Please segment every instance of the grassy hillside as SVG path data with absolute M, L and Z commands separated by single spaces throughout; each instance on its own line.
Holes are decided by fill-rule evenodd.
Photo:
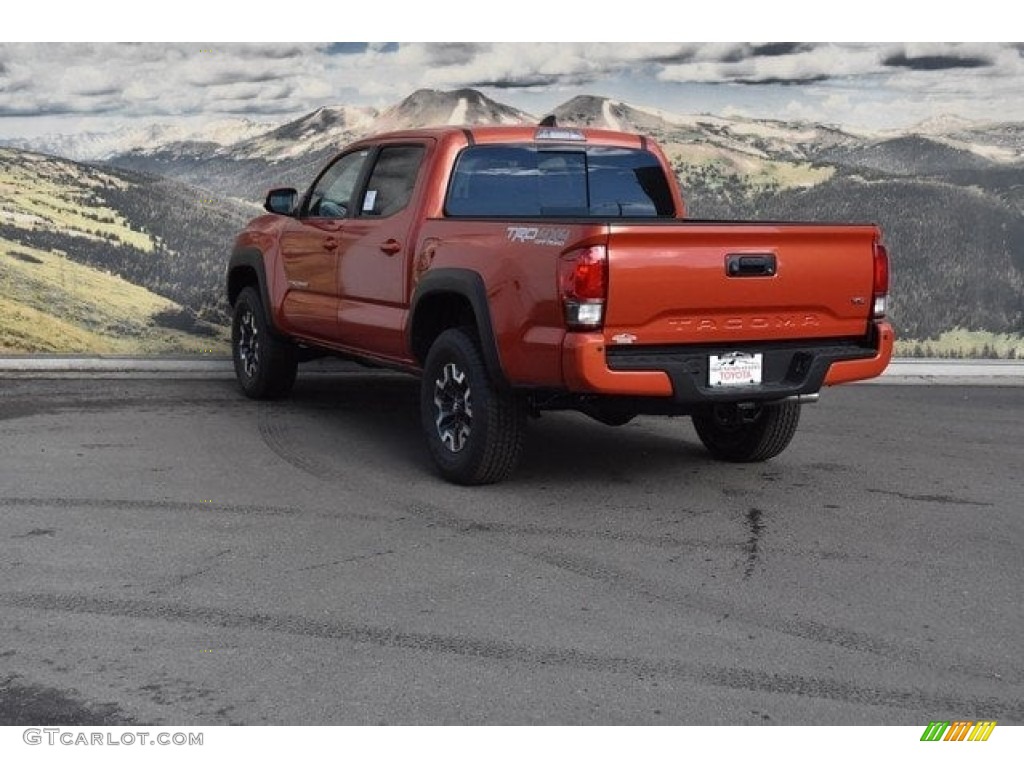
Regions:
M 16 150 L 0 150 L 0 352 L 17 352 L 153 354 L 179 352 L 226 351 L 226 310 L 222 296 L 222 277 L 232 235 L 249 215 L 248 210 L 234 203 L 214 203 L 208 194 L 176 182 L 98 168 Z
M 143 252 L 152 252 L 154 243 L 151 237 L 134 229 L 126 218 L 105 203 L 103 196 L 105 190 L 128 186 L 120 176 L 100 172 L 65 160 L 0 148 L 0 221 L 19 229 L 33 230 L 41 228 L 80 235 L 98 242 L 113 240 Z
M 898 340 L 896 346 L 896 355 L 904 357 L 961 359 L 959 358 L 991 358 L 1024 360 L 1024 336 L 1015 334 L 998 334 L 982 331 L 972 331 L 959 328 L 942 333 L 936 338 L 920 340 Z
M 224 353 L 227 343 L 224 329 L 216 329 L 209 335 L 200 336 L 162 327 L 160 318 L 181 311 L 180 305 L 114 275 L 76 263 L 59 253 L 28 247 L 0 237 L 0 349 L 0 353 L 77 353 L 86 352 L 106 354 Z

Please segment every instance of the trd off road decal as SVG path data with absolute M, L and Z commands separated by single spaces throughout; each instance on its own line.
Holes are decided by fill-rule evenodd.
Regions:
M 569 237 L 569 230 L 565 228 L 525 226 L 508 226 L 507 231 L 507 237 L 510 242 L 532 243 L 538 245 L 563 246 Z

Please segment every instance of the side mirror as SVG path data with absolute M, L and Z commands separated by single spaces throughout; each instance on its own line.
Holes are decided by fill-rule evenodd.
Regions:
M 270 190 L 267 194 L 264 204 L 264 208 L 269 212 L 288 216 L 293 215 L 298 203 L 298 193 L 296 189 L 292 188 L 276 188 Z

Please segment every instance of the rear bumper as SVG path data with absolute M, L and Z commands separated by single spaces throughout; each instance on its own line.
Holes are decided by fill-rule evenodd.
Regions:
M 614 370 L 609 367 L 606 354 L 606 344 L 601 334 L 568 333 L 563 341 L 563 375 L 567 388 L 574 393 L 594 393 L 614 395 L 669 397 L 673 394 L 672 382 L 666 372 L 659 370 Z
M 874 355 L 868 358 L 839 361 L 834 363 L 830 368 L 825 378 L 824 384 L 828 386 L 849 382 L 873 378 L 881 375 L 889 364 L 892 357 L 895 338 L 895 334 L 890 322 L 876 322 L 874 335 L 876 342 L 876 350 Z
M 736 345 L 608 346 L 600 334 L 567 334 L 563 346 L 563 375 L 570 392 L 628 396 L 665 397 L 682 404 L 752 400 L 775 400 L 818 392 L 821 386 L 877 377 L 887 366 L 892 354 L 894 335 L 891 324 L 880 322 L 875 325 L 871 338 L 866 340 L 831 339 L 790 342 L 761 342 Z M 758 352 L 764 356 L 763 383 L 755 387 L 715 388 L 708 386 L 708 357 L 735 351 Z

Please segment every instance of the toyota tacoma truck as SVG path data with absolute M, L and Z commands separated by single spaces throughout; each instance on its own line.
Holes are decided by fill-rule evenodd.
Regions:
M 251 399 L 279 398 L 291 390 L 299 362 L 327 353 L 420 376 L 420 413 L 429 452 L 443 478 L 465 485 L 494 483 L 510 475 L 522 453 L 527 419 L 546 410 L 576 409 L 608 425 L 623 425 L 638 415 L 690 416 L 701 441 L 717 459 L 736 462 L 766 461 L 784 450 L 795 434 L 802 404 L 815 402 L 822 387 L 879 376 L 890 360 L 895 335 L 886 315 L 890 262 L 876 225 L 688 220 L 676 178 L 657 143 L 638 134 L 543 125 L 409 130 L 364 138 L 335 156 L 302 194 L 292 188 L 273 188 L 265 198 L 266 213 L 250 222 L 235 242 L 227 273 L 227 296 L 232 308 L 232 353 L 239 386 Z

